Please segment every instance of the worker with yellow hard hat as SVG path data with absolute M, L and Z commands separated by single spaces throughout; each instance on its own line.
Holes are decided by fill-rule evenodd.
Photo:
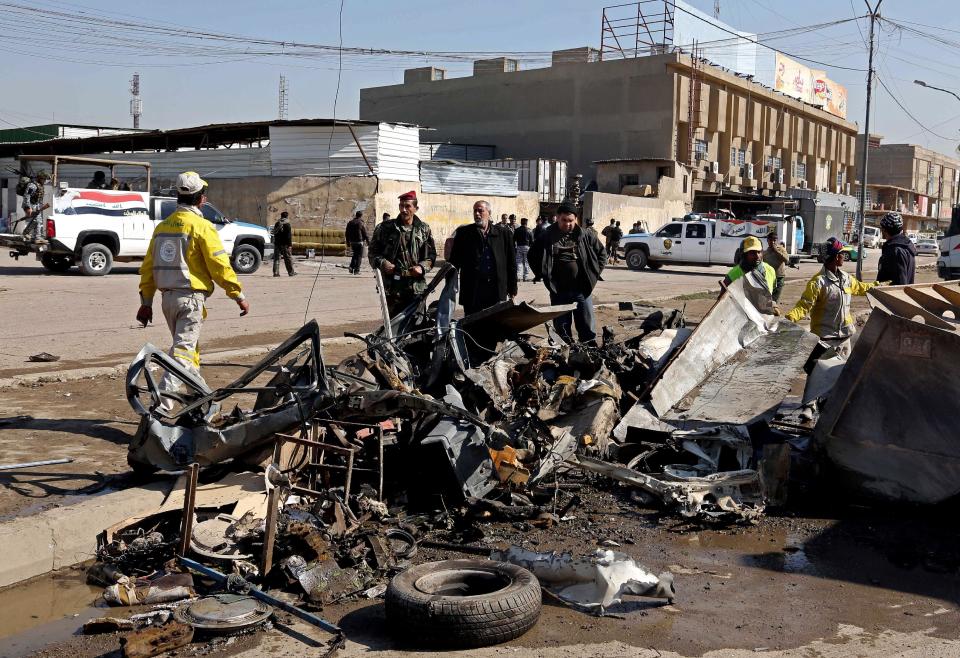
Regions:
M 155 227 L 140 273 L 140 289 L 141 305 L 135 318 L 145 326 L 153 320 L 152 302 L 157 289 L 162 293 L 162 313 L 174 339 L 169 354 L 199 378 L 200 357 L 198 345 L 201 326 L 206 314 L 205 301 L 214 291 L 214 283 L 218 284 L 241 309 L 240 316 L 246 315 L 250 308 L 219 235 L 212 223 L 204 218 L 200 209 L 206 201 L 207 183 L 195 172 L 184 172 L 177 177 L 177 209 Z M 180 387 L 177 378 L 165 376 L 160 385 L 162 391 L 174 392 Z M 163 404 L 169 408 L 173 403 L 166 399 Z
M 773 292 L 776 282 L 776 272 L 774 268 L 762 260 L 763 245 L 757 237 L 749 236 L 742 241 L 739 251 L 739 259 L 737 264 L 729 270 L 721 286 L 725 288 L 740 278 L 745 278 L 743 287 L 747 297 L 761 312 L 769 314 L 779 315 L 780 311 L 773 298 Z

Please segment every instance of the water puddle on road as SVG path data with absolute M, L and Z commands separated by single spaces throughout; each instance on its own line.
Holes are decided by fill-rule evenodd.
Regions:
M 42 640 L 36 647 L 54 640 L 69 637 L 88 619 L 104 613 L 93 605 L 102 592 L 102 588 L 85 584 L 85 569 L 70 569 L 40 576 L 29 581 L 0 590 L 0 647 L 3 655 L 24 655 L 36 640 Z
M 704 549 L 717 549 L 734 551 L 757 566 L 782 572 L 812 575 L 819 575 L 817 566 L 809 559 L 803 539 L 793 533 L 782 531 L 777 531 L 768 534 L 758 533 L 731 534 L 716 532 L 701 532 L 687 536 L 686 541 L 692 546 L 698 546 Z

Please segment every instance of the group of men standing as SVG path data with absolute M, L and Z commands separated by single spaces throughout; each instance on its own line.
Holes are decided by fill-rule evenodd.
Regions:
M 490 203 L 481 199 L 473 205 L 473 224 L 458 227 L 452 238 L 447 259 L 459 272 L 459 302 L 468 316 L 517 295 L 519 279 L 525 281 L 529 272 L 548 289 L 552 304 L 575 304 L 575 310 L 553 321 L 555 328 L 564 339 L 571 341 L 574 324 L 580 341 L 593 342 L 596 336 L 591 295 L 606 262 L 606 252 L 593 232 L 583 230 L 578 223 L 578 208 L 571 204 L 563 204 L 557 210 L 555 222 L 539 221 L 536 230 L 530 230 L 524 217 L 519 226 L 508 221 L 492 222 Z M 429 226 L 417 217 L 418 202 L 414 191 L 400 196 L 400 212 L 397 218 L 383 221 L 376 228 L 370 243 L 369 261 L 383 276 L 389 310 L 392 316 L 405 307 L 426 287 L 425 277 L 437 259 L 436 247 Z
M 454 233 L 448 259 L 459 271 L 460 303 L 469 315 L 516 296 L 517 290 L 519 259 L 523 253 L 536 280 L 542 280 L 554 305 L 574 304 L 574 310 L 554 319 L 554 327 L 565 340 L 572 341 L 574 325 L 580 342 L 595 343 L 596 336 L 592 296 L 610 254 L 593 231 L 579 226 L 577 206 L 564 202 L 557 210 L 554 221 L 538 221 L 536 230 L 491 222 L 491 205 L 482 199 L 473 205 L 473 224 L 459 227 Z M 162 313 L 174 340 L 169 354 L 199 378 L 199 339 L 201 325 L 206 316 L 205 302 L 218 284 L 246 316 L 250 307 L 218 234 L 200 210 L 206 200 L 207 184 L 194 172 L 184 172 L 177 179 L 178 209 L 156 226 L 140 271 L 140 305 L 136 317 L 144 326 L 153 320 L 152 298 L 160 291 Z M 795 323 L 811 315 L 811 331 L 843 354 L 855 329 L 850 307 L 851 295 L 862 295 L 879 284 L 913 284 L 916 250 L 903 233 L 902 217 L 890 212 L 880 222 L 885 240 L 876 283 L 863 283 L 841 269 L 849 248 L 833 237 L 826 242 L 823 269 L 810 279 L 799 301 L 785 316 Z M 430 227 L 417 216 L 418 200 L 414 190 L 400 196 L 397 218 L 384 218 L 369 241 L 369 264 L 382 273 L 390 314 L 398 313 L 426 288 L 426 277 L 438 256 Z M 762 311 L 780 315 L 779 300 L 789 256 L 772 233 L 766 251 L 755 236 L 742 241 L 739 262 L 724 279 L 725 286 L 742 277 L 749 297 Z M 348 226 L 348 241 L 354 249 L 350 273 L 358 273 L 363 245 L 368 242 L 359 211 Z M 289 219 L 283 212 L 273 234 L 283 243 L 289 230 Z M 160 391 L 173 392 L 180 386 L 175 377 L 164 376 Z M 172 407 L 175 397 L 162 400 L 165 407 Z

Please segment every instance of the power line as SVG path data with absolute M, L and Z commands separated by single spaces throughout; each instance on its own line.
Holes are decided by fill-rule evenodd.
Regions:
M 342 68 L 343 18 L 344 0 L 340 0 L 338 16 L 338 26 L 339 42 L 341 46 L 339 51 L 340 55 L 339 66 L 333 104 L 333 121 L 331 122 L 327 153 L 327 193 L 320 225 L 321 235 L 328 215 L 332 188 L 335 181 L 332 176 L 332 145 L 334 133 L 336 129 L 336 121 L 337 105 L 341 83 Z M 325 249 L 321 249 L 321 266 L 317 269 L 305 307 L 303 323 L 306 324 L 311 302 L 321 271 L 325 256 Z
M 876 75 L 876 80 L 884 89 L 902 111 L 915 123 L 924 131 L 941 139 L 953 141 L 955 138 L 944 136 L 935 132 L 926 126 L 915 117 L 904 105 L 895 94 L 891 91 L 880 77 Z
M 838 69 L 859 72 L 866 72 L 866 69 L 855 68 L 839 66 L 816 60 L 795 55 L 783 50 L 779 50 L 759 41 L 739 34 L 731 30 L 722 27 L 707 19 L 687 10 L 680 6 L 673 4 L 674 9 L 681 11 L 701 21 L 709 24 L 715 28 L 738 37 L 745 41 L 750 42 L 776 52 L 779 52 L 789 57 L 816 64 L 828 68 Z M 831 23 L 836 25 L 863 18 L 863 16 L 859 16 L 852 18 L 839 20 Z

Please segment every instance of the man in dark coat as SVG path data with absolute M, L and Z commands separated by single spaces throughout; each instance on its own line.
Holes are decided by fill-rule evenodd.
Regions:
M 369 261 L 372 267 L 380 270 L 383 277 L 389 312 L 392 317 L 403 310 L 415 297 L 427 288 L 426 275 L 433 267 L 437 257 L 435 245 L 430 227 L 417 216 L 418 204 L 416 192 L 411 191 L 399 196 L 399 212 L 397 218 L 383 221 L 376 227 L 369 245 Z
M 592 299 L 592 292 L 600 278 L 607 256 L 606 251 L 594 232 L 583 229 L 577 224 L 578 210 L 573 204 L 563 203 L 557 211 L 557 222 L 553 224 L 535 241 L 528 254 L 531 269 L 537 278 L 541 278 L 550 294 L 551 304 L 558 305 L 576 303 L 576 309 L 571 313 L 554 319 L 554 327 L 565 341 L 572 342 L 572 325 L 575 324 L 580 342 L 595 344 L 596 333 Z
M 881 248 L 881 254 L 878 267 L 877 281 L 888 282 L 893 285 L 906 285 L 914 283 L 915 271 L 916 247 L 903 233 L 903 221 L 900 213 L 889 212 L 880 221 L 881 233 L 885 241 Z
M 279 219 L 275 224 L 273 230 L 273 242 L 274 246 L 273 263 L 273 277 L 280 277 L 279 266 L 280 260 L 282 257 L 287 272 L 289 276 L 295 276 L 292 255 L 292 227 L 290 223 L 287 211 L 282 211 Z
M 358 276 L 361 263 L 364 244 L 370 244 L 363 220 L 363 211 L 356 211 L 353 219 L 348 222 L 345 228 L 345 240 L 352 253 L 349 268 L 350 273 Z
M 467 316 L 517 295 L 516 253 L 512 230 L 509 225 L 493 224 L 490 220 L 491 210 L 489 202 L 481 200 L 473 205 L 474 224 L 459 227 L 454 235 L 449 262 L 459 269 L 460 283 L 460 302 Z

